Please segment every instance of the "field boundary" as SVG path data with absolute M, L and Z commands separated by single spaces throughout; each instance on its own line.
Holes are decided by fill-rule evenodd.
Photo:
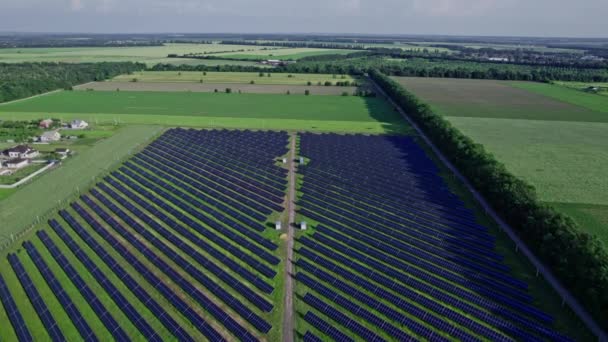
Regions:
M 467 178 L 462 175 L 433 143 L 422 130 L 384 90 L 369 76 L 370 82 L 378 91 L 385 98 L 396 108 L 403 117 L 414 129 L 448 169 L 455 175 L 458 180 L 462 182 L 478 203 L 482 206 L 485 211 L 511 239 L 515 244 L 517 250 L 522 252 L 533 265 L 536 269 L 538 273 L 542 274 L 545 279 L 562 299 L 562 304 L 567 304 L 573 311 L 598 338 L 598 340 L 603 342 L 608 341 L 608 337 L 605 333 L 586 310 L 578 301 L 560 282 L 552 273 L 534 254 L 507 223 L 503 220 L 500 217 L 483 197 L 480 193 L 475 190 Z
M 294 247 L 294 239 L 295 219 L 296 215 L 295 211 L 296 183 L 295 156 L 297 133 L 290 133 L 289 171 L 289 184 L 287 208 L 288 210 L 288 223 L 286 227 L 287 231 L 287 257 L 285 263 L 285 300 L 283 324 L 283 342 L 293 342 L 295 325 L 294 320 L 294 305 L 293 296 L 295 287 L 294 282 L 294 269 L 293 262 L 295 262 L 293 253 Z

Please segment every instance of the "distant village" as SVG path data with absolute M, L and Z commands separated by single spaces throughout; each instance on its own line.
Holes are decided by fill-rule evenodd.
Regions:
M 51 119 L 44 119 L 39 122 L 38 127 L 44 131 L 41 134 L 33 137 L 29 137 L 28 143 L 17 143 L 11 139 L 5 141 L 8 143 L 15 143 L 15 145 L 5 149 L 0 152 L 0 176 L 9 176 L 20 170 L 25 168 L 33 164 L 49 164 L 53 163 L 58 159 L 65 159 L 70 155 L 71 151 L 67 148 L 56 148 L 53 150 L 45 149 L 46 153 L 42 153 L 34 146 L 39 145 L 48 145 L 60 142 L 62 140 L 73 140 L 79 138 L 72 131 L 88 129 L 89 125 L 85 120 L 74 120 L 68 123 L 61 123 Z

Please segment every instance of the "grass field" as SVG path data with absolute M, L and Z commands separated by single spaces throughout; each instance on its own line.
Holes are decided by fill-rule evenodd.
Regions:
M 600 88 L 596 94 L 603 96 L 608 96 L 608 83 L 581 82 L 574 82 L 558 81 L 553 82 L 558 85 L 573 89 L 580 91 L 585 91 L 587 94 L 587 88 L 592 87 L 596 87 Z
M 94 146 L 87 151 L 67 160 L 64 165 L 35 179 L 31 183 L 0 202 L 0 220 L 2 224 L 0 231 L 0 240 L 7 240 L 11 234 L 19 232 L 39 219 L 43 218 L 49 211 L 55 208 L 68 198 L 76 193 L 81 189 L 86 189 L 98 175 L 106 170 L 110 169 L 124 158 L 132 153 L 136 148 L 156 135 L 161 129 L 157 126 L 138 126 L 134 125 L 125 127 L 115 134 L 112 138 L 104 140 Z
M 238 51 L 242 50 L 252 53 L 264 47 L 254 46 L 226 45 L 213 44 L 166 44 L 162 46 L 142 47 L 100 47 L 68 48 L 20 48 L 0 49 L 0 62 L 9 63 L 32 62 L 62 62 L 73 63 L 115 61 L 127 61 L 140 62 L 152 65 L 159 63 L 180 64 L 204 64 L 219 65 L 230 64 L 253 65 L 253 63 L 222 60 L 179 59 L 167 58 L 168 54 L 195 54 L 212 53 L 220 51 Z
M 270 77 L 266 73 L 262 78 L 259 73 L 247 72 L 208 72 L 204 73 L 200 72 L 144 71 L 128 75 L 121 75 L 116 77 L 111 81 L 125 81 L 129 82 L 136 78 L 138 82 L 199 82 L 203 79 L 203 83 L 224 83 L 247 84 L 254 80 L 255 84 L 268 85 L 307 85 L 309 81 L 314 85 L 320 83 L 330 82 L 333 84 L 346 81 L 353 82 L 353 81 L 362 82 L 362 79 L 347 75 L 315 74 L 300 74 L 270 73 Z
M 586 93 L 562 86 L 542 83 L 522 82 L 512 82 L 511 85 L 516 87 L 522 89 L 568 103 L 594 111 L 604 113 L 605 118 L 608 118 L 608 97 L 599 96 L 595 94 Z
M 586 231 L 597 234 L 608 245 L 608 230 L 604 227 L 608 216 L 608 181 L 606 175 L 608 171 L 608 114 L 601 104 L 606 98 L 555 85 L 532 83 L 473 80 L 399 78 L 400 82 L 427 102 L 438 112 L 446 116 L 448 120 L 464 133 L 483 145 L 508 167 L 510 171 L 534 185 L 541 199 L 548 203 L 557 203 L 556 207 L 571 215 Z
M 81 117 L 95 123 L 118 121 L 122 123 L 148 123 L 191 126 L 197 126 L 296 129 L 328 130 L 349 131 L 376 133 L 383 132 L 401 132 L 406 129 L 401 117 L 384 101 L 378 98 L 367 98 L 351 96 L 321 96 L 253 94 L 142 92 L 61 92 L 0 106 L 0 118 L 8 119 L 38 117 L 43 113 L 66 120 L 75 117 Z

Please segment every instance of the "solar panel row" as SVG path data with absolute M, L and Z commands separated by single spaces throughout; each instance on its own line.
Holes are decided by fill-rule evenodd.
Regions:
M 105 180 L 115 188 L 125 194 L 137 204 L 147 209 L 167 225 L 178 231 L 200 246 L 214 255 L 221 258 L 226 256 L 220 252 L 215 253 L 213 248 L 204 248 L 208 245 L 204 240 L 199 238 L 176 221 L 164 213 L 166 212 L 172 215 L 189 227 L 195 230 L 209 241 L 213 242 L 225 251 L 230 253 L 239 260 L 243 261 L 260 273 L 267 277 L 272 278 L 276 275 L 275 271 L 264 263 L 257 260 L 225 240 L 218 235 L 184 215 L 158 198 L 156 195 L 138 186 L 134 188 L 138 193 L 149 201 L 145 201 L 138 197 L 132 192 L 112 178 L 107 177 Z M 152 207 L 150 202 L 156 205 L 163 210 L 158 210 Z M 110 189 L 103 184 L 98 185 L 104 190 Z
M 230 331 L 238 337 L 245 336 L 249 339 L 255 339 L 250 333 L 226 313 L 203 292 L 165 261 L 127 230 L 111 215 L 94 202 L 88 196 L 84 195 L 80 197 L 91 209 L 128 242 L 151 263 L 165 274 L 187 294 L 191 297 L 205 310 L 213 317 L 220 322 Z M 248 321 L 257 329 L 265 333 L 272 327 L 226 291 L 212 282 L 200 271 L 196 269 L 182 257 L 165 246 L 158 245 L 159 250 L 170 257 L 178 266 L 182 268 L 209 290 Z M 207 323 L 213 334 L 219 336 L 217 332 Z
M 374 309 L 381 308 L 382 315 L 398 322 L 403 312 L 416 322 L 422 317 L 425 324 L 463 340 L 475 340 L 481 337 L 493 340 L 521 339 L 528 340 L 569 340 L 544 325 L 553 323 L 552 317 L 530 305 L 532 298 L 526 291 L 527 285 L 511 276 L 502 256 L 495 251 L 494 239 L 486 228 L 476 223 L 474 214 L 447 186 L 433 162 L 411 137 L 392 137 L 303 133 L 300 138 L 300 154 L 308 158 L 308 162 L 297 169 L 304 177 L 298 212 L 319 223 L 314 234 L 298 239 L 302 246 L 298 253 L 310 261 L 298 260 L 297 266 L 315 275 L 314 279 L 301 272 L 300 279 L 329 298 L 339 291 Z M 428 328 L 423 326 L 408 330 L 423 338 Z M 378 302 L 375 298 L 386 299 L 393 307 Z M 365 288 L 371 296 L 356 290 L 360 287 Z M 325 269 L 340 277 L 336 278 L 321 269 Z
M 136 221 L 126 212 L 114 204 L 105 196 L 95 189 L 92 189 L 91 194 L 98 200 L 115 214 L 132 229 L 181 267 L 208 289 L 208 290 L 226 301 L 229 306 L 238 306 L 242 309 L 246 307 L 205 274 L 208 272 L 223 281 L 260 309 L 266 312 L 270 312 L 273 308 L 272 304 L 241 283 L 241 282 L 224 270 L 216 265 L 195 249 L 161 226 L 156 226 L 158 232 L 170 242 L 179 249 L 174 250 Z M 207 272 L 200 271 L 199 269 L 184 258 L 182 254 L 190 256 L 201 266 L 206 269 Z M 135 238 L 135 235 L 125 230 L 118 232 L 126 238 Z M 123 203 L 128 210 L 133 211 L 139 210 L 130 203 Z M 90 206 L 100 208 L 90 200 L 85 197 L 85 202 Z M 115 221 L 111 225 L 118 225 Z
M 15 254 L 9 254 L 7 258 L 20 283 L 38 316 L 39 316 L 51 340 L 55 342 L 62 342 L 66 340 L 56 321 L 53 317 L 48 308 L 21 262 Z
M 158 302 L 154 300 L 148 292 L 89 234 L 85 230 L 69 213 L 63 210 L 60 214 L 79 236 L 116 275 L 123 283 L 157 318 L 173 335 L 181 341 L 194 341 L 167 312 Z M 109 280 L 104 273 L 82 249 L 78 244 L 56 220 L 50 220 L 49 223 L 51 227 L 79 260 L 104 288 L 114 301 L 125 313 L 129 318 L 140 330 L 144 336 L 150 336 L 153 341 L 156 334 L 148 325 L 135 308 L 133 308 L 116 287 Z
M 41 240 L 52 256 L 88 303 L 107 329 L 117 341 L 126 341 L 130 338 L 110 313 L 90 287 L 86 283 L 74 268 L 65 256 L 50 238 L 47 233 L 43 231 L 38 231 L 37 235 Z
M 0 273 L 0 299 L 10 321 L 12 325 L 16 335 L 19 341 L 33 341 L 32 335 L 31 335 L 19 310 L 8 288 L 4 279 Z
M 323 319 L 314 314 L 313 312 L 309 311 L 304 316 L 304 320 L 311 324 L 311 325 L 325 334 L 331 338 L 336 341 L 349 342 L 354 342 L 354 340 L 347 335 L 343 333 L 338 329 L 328 323 Z
M 153 272 L 140 261 L 124 246 L 114 237 L 94 218 L 77 203 L 72 203 L 72 207 L 89 226 L 103 238 L 144 278 L 178 310 L 187 319 L 204 335 L 210 339 L 216 339 L 224 342 L 224 338 L 204 320 L 183 300 L 166 284 L 159 279 Z M 76 221 L 65 211 L 59 211 L 63 218 L 76 230 L 75 225 Z M 83 229 L 80 233 L 89 238 L 90 234 Z

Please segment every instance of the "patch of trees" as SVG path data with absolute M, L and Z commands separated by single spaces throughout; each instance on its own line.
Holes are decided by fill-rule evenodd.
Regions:
M 394 101 L 398 103 L 425 132 L 429 137 L 503 218 L 507 222 L 513 227 L 535 253 L 579 300 L 604 328 L 608 328 L 608 251 L 598 238 L 582 231 L 571 218 L 558 212 L 540 201 L 533 186 L 511 174 L 502 163 L 498 162 L 493 155 L 487 152 L 482 145 L 478 144 L 455 128 L 445 119 L 431 110 L 430 106 L 422 102 L 399 84 L 374 68 L 369 74 L 387 93 Z
M 10 64 L 0 63 L 0 103 L 23 98 L 39 94 L 58 89 L 70 89 L 74 86 L 80 84 L 95 81 L 99 81 L 111 78 L 121 74 L 129 74 L 135 71 L 142 70 L 146 68 L 145 64 L 127 62 L 121 63 L 107 63 L 100 63 L 72 64 L 64 63 L 30 63 Z
M 261 42 L 254 40 L 225 40 L 220 42 L 220 44 L 231 45 L 267 46 L 279 47 L 298 48 L 313 48 L 336 49 L 363 50 L 365 49 L 365 46 L 360 44 L 354 44 L 334 43 L 330 42 L 296 41 L 265 41 Z

